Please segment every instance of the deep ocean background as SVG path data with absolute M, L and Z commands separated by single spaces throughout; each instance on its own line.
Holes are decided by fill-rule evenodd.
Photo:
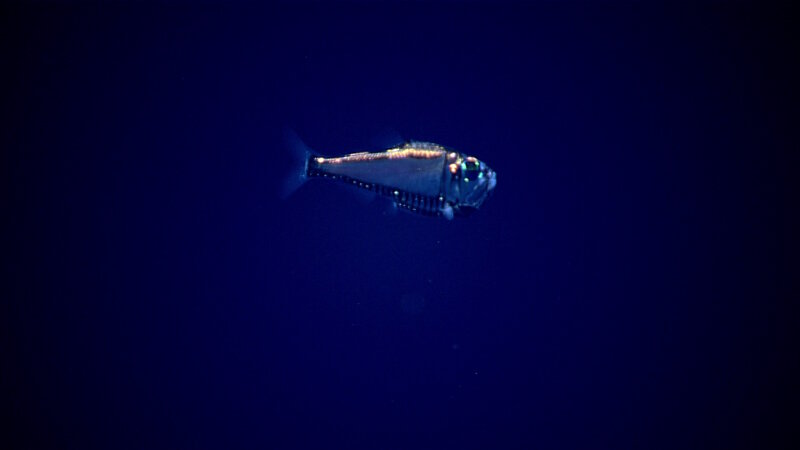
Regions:
M 2 125 L 3 272 L 2 326 L 3 448 L 325 448 L 413 449 L 474 448 L 783 448 L 797 437 L 794 268 L 789 265 L 789 178 L 796 162 L 797 48 L 791 43 L 798 18 L 783 4 L 718 3 L 663 5 L 612 2 L 311 4 L 274 6 L 174 3 L 164 4 L 7 4 L 0 9 L 3 78 Z M 496 194 L 471 218 L 449 222 L 389 211 L 342 188 L 313 179 L 284 202 L 276 194 L 292 163 L 282 139 L 287 126 L 323 155 L 378 148 L 391 136 L 434 141 L 480 157 L 499 173 Z

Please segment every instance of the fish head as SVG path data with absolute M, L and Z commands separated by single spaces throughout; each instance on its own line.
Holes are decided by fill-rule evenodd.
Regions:
M 456 210 L 459 215 L 468 215 L 478 209 L 495 188 L 496 184 L 496 173 L 487 165 L 483 162 L 472 156 L 468 156 L 461 159 L 457 171 L 459 200 Z

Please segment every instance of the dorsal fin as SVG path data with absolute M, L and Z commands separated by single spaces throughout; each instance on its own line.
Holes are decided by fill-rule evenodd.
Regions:
M 406 148 L 411 148 L 425 150 L 439 150 L 446 151 L 446 148 L 438 144 L 433 143 L 429 142 L 419 141 L 406 141 L 401 148 L 408 149 Z

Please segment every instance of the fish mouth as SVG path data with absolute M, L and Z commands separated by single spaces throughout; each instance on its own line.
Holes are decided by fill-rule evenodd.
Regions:
M 488 183 L 482 183 L 476 190 L 472 192 L 470 196 L 462 201 L 458 207 L 462 211 L 456 213 L 461 216 L 466 216 L 470 215 L 481 207 L 486 200 L 486 199 L 490 197 L 492 193 Z
M 497 182 L 496 179 L 496 174 L 495 172 L 491 172 L 489 176 L 488 186 L 487 187 L 487 191 L 490 192 L 495 188 Z

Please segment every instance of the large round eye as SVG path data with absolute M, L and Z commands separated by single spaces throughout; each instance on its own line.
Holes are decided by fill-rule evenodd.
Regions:
M 477 180 L 480 173 L 480 164 L 478 160 L 474 158 L 470 157 L 462 162 L 462 173 L 464 181 L 467 182 Z

